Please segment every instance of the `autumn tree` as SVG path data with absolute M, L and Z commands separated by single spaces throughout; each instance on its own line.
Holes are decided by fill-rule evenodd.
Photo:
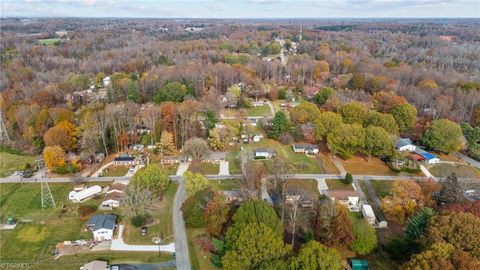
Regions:
M 190 171 L 186 171 L 183 176 L 185 183 L 185 189 L 188 197 L 198 191 L 203 189 L 210 184 L 209 180 L 199 173 L 194 173 Z
M 179 102 L 183 101 L 184 98 L 187 94 L 187 86 L 178 82 L 168 82 L 161 88 L 158 91 L 154 97 L 154 102 L 159 103 L 166 101 Z
M 66 121 L 61 121 L 55 126 L 49 129 L 44 135 L 44 141 L 47 146 L 52 146 L 57 145 L 61 146 L 64 150 L 69 151 L 76 149 L 77 145 L 77 142 L 79 134 L 79 129 L 74 125 L 70 122 Z
M 395 180 L 392 187 L 390 191 L 389 195 L 385 196 L 381 201 L 381 207 L 388 219 L 393 221 L 399 224 L 403 224 L 408 217 L 414 214 L 414 213 L 418 208 L 423 206 L 424 202 L 423 195 L 420 187 L 417 183 L 413 181 L 403 180 Z
M 52 170 L 64 165 L 65 165 L 65 153 L 61 147 L 59 146 L 48 146 L 44 148 L 43 153 L 43 157 L 45 162 L 45 166 L 49 169 Z
M 192 227 L 195 228 L 205 227 L 207 224 L 207 218 L 204 213 L 207 205 L 211 200 L 214 196 L 216 191 L 215 191 L 209 186 L 201 190 L 188 197 L 182 205 L 181 209 L 183 213 L 183 216 L 185 221 L 185 225 L 190 228 Z
M 223 194 L 216 192 L 211 200 L 206 204 L 204 212 L 204 217 L 207 222 L 207 230 L 211 236 L 217 237 L 221 234 L 223 226 L 228 220 L 229 207 Z
M 241 187 L 242 191 L 247 198 L 256 199 L 260 199 L 261 192 L 262 180 L 265 175 L 265 168 L 263 163 L 259 163 L 254 161 L 249 161 L 245 164 L 241 165 L 245 167 L 242 171 L 244 180 Z
M 350 249 L 360 255 L 366 255 L 371 253 L 377 248 L 378 244 L 375 228 L 370 225 L 364 218 L 353 225 L 353 230 L 355 238 L 350 245 Z
M 335 93 L 335 90 L 329 87 L 322 87 L 315 95 L 313 99 L 316 104 L 320 106 L 323 106 L 329 97 Z
M 191 156 L 193 160 L 197 161 L 208 156 L 210 152 L 208 145 L 206 141 L 200 138 L 195 137 L 190 139 L 185 143 L 185 144 L 183 148 L 183 153 L 189 156 Z
M 369 114 L 369 112 L 368 108 L 364 103 L 356 102 L 351 102 L 342 106 L 339 111 L 343 119 L 344 123 L 350 124 L 354 124 L 354 123 L 358 124 L 363 125 Z
M 284 112 L 280 111 L 278 111 L 275 115 L 272 121 L 271 126 L 268 132 L 268 136 L 271 138 L 278 139 L 279 136 L 284 133 L 288 132 L 289 128 L 289 123 L 287 118 Z
M 437 84 L 434 80 L 430 79 L 424 79 L 419 82 L 418 85 L 421 89 L 428 90 L 434 90 L 438 89 L 438 85 Z
M 320 111 L 317 106 L 313 103 L 308 102 L 304 102 L 296 106 L 290 110 L 290 118 L 292 123 L 297 124 L 305 124 L 305 123 L 314 121 L 320 113 Z
M 324 140 L 327 136 L 327 134 L 333 131 L 336 127 L 342 125 L 343 121 L 342 117 L 338 114 L 333 112 L 327 111 L 328 112 L 323 112 L 319 114 L 317 118 L 313 122 L 315 126 L 315 136 L 317 140 Z
M 157 164 L 151 164 L 137 171 L 133 176 L 130 182 L 142 188 L 147 189 L 152 192 L 153 195 L 157 196 L 162 197 L 170 182 L 168 176 Z
M 477 217 L 478 218 L 480 218 L 480 201 L 478 200 L 472 202 L 468 201 L 461 203 L 447 204 L 443 205 L 441 209 L 442 211 L 457 212 L 463 212 L 470 213 Z
M 365 149 L 369 156 L 372 155 L 381 157 L 382 156 L 392 156 L 394 152 L 394 146 L 393 141 L 389 133 L 381 127 L 374 126 L 370 126 L 365 129 Z
M 475 158 L 476 157 L 480 158 L 480 125 L 479 125 L 472 127 L 471 125 L 467 123 L 462 123 L 461 126 L 463 133 L 467 143 L 467 148 L 469 155 Z
M 330 199 L 326 199 L 318 209 L 315 214 L 312 226 L 315 239 L 316 240 L 328 246 L 341 245 L 348 246 L 354 238 L 351 222 L 346 213 L 349 210 L 342 209 L 342 206 L 334 204 Z
M 333 248 L 327 247 L 316 241 L 310 241 L 303 245 L 298 254 L 292 261 L 290 269 L 300 270 L 307 269 L 330 270 L 340 270 L 344 269 L 343 265 L 343 261 L 341 255 Z
M 461 149 L 463 145 L 463 141 L 462 140 L 463 136 L 461 127 L 456 123 L 446 119 L 442 119 L 440 120 L 436 120 L 432 122 L 430 127 L 426 130 L 422 136 L 422 142 L 427 146 L 438 150 L 447 153 L 455 152 Z
M 216 151 L 220 151 L 224 150 L 227 145 L 228 141 L 227 140 L 226 132 L 224 129 L 218 128 L 214 128 L 209 131 L 208 145 L 209 143 L 210 148 Z
M 163 159 L 164 156 L 168 156 L 175 155 L 177 151 L 173 140 L 173 136 L 171 132 L 167 131 L 162 131 L 160 141 L 158 145 L 161 159 Z
M 383 128 L 386 131 L 391 134 L 398 135 L 399 131 L 398 125 L 397 124 L 393 116 L 389 114 L 385 114 L 374 111 L 370 111 L 370 112 L 366 119 L 365 120 L 364 125 L 365 127 L 374 126 Z
M 354 156 L 355 154 L 363 149 L 365 145 L 365 130 L 361 125 L 357 124 L 341 124 L 332 130 L 332 132 L 327 135 L 327 144 L 333 154 L 342 156 L 343 158 L 348 159 Z
M 466 200 L 465 196 L 466 184 L 465 182 L 460 181 L 455 173 L 452 173 L 451 175 L 440 181 L 441 185 L 441 189 L 435 197 L 438 202 L 443 203 L 458 203 L 462 202 Z

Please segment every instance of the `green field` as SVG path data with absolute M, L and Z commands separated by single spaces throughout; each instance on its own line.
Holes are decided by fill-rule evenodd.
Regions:
M 283 145 L 276 141 L 269 139 L 264 139 L 259 142 L 248 144 L 247 148 L 253 155 L 253 151 L 257 148 L 269 148 L 276 149 L 278 153 L 283 155 L 288 159 L 290 164 L 293 166 L 292 173 L 311 174 L 326 173 L 321 169 L 320 164 L 320 160 L 316 157 L 307 157 L 305 154 L 293 152 L 291 145 Z M 268 170 L 272 170 L 272 160 L 263 160 L 267 169 Z
M 294 187 L 300 188 L 307 191 L 312 197 L 312 199 L 319 198 L 320 194 L 318 190 L 317 181 L 314 179 L 289 179 L 287 182 L 287 188 Z
M 109 166 L 108 168 L 104 169 L 102 173 L 102 177 L 118 177 L 125 176 L 128 172 L 130 168 L 129 166 Z
M 9 176 L 18 170 L 28 162 L 28 163 L 32 163 L 37 159 L 33 156 L 29 155 L 23 155 L 13 154 L 5 152 L 0 152 L 0 177 L 4 177 Z
M 40 45 L 54 45 L 60 42 L 60 39 L 56 38 L 52 38 L 48 39 L 39 39 L 38 41 Z
M 176 175 L 177 169 L 178 171 L 178 166 L 180 165 L 176 164 L 173 164 L 171 165 L 163 165 L 163 167 L 160 165 L 162 168 L 167 174 L 168 175 Z
M 204 175 L 217 175 L 219 172 L 219 164 L 216 164 L 208 162 L 195 162 L 191 163 L 188 169 L 190 171 L 196 173 L 200 173 Z
M 174 197 L 177 189 L 177 183 L 171 181 L 162 199 L 159 203 L 155 203 L 153 212 L 151 218 L 153 224 L 147 224 L 148 228 L 147 236 L 140 236 L 140 228 L 137 228 L 132 225 L 131 224 L 130 220 L 125 220 L 124 239 L 126 243 L 133 244 L 152 244 L 151 239 L 156 236 L 160 236 L 167 237 L 173 235 L 173 224 L 172 220 L 173 206 Z
M 270 109 L 268 105 L 266 103 L 264 106 L 260 106 L 248 108 L 247 111 L 248 116 L 259 116 L 270 115 Z

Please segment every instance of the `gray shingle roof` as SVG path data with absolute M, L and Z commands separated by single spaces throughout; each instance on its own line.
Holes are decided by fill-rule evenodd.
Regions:
M 116 220 L 116 215 L 110 214 L 106 214 L 108 215 L 97 215 L 93 216 L 88 220 L 87 225 L 88 226 L 92 228 L 92 231 L 95 231 L 99 229 L 109 229 L 113 230 L 115 226 Z

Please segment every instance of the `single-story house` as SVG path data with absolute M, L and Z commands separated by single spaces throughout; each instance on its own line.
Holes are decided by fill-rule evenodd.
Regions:
M 96 260 L 83 265 L 83 268 L 80 269 L 85 270 L 106 270 L 110 269 L 110 268 L 107 263 L 107 262 Z
M 202 161 L 207 162 L 219 162 L 225 160 L 226 160 L 227 156 L 227 152 L 210 152 L 209 155 L 202 159 Z
M 124 196 L 124 192 L 126 188 L 126 184 L 120 183 L 121 182 L 116 182 L 111 185 L 108 190 L 104 200 L 101 204 L 100 208 L 108 208 L 106 209 L 112 208 L 119 207 L 120 203 Z
M 243 202 L 243 193 L 239 190 L 221 190 L 223 191 L 219 191 L 226 197 L 228 203 L 235 204 Z
M 126 154 L 122 154 L 122 155 L 115 157 L 113 162 L 114 162 L 115 165 L 121 165 L 125 166 L 132 165 L 139 165 L 143 163 L 142 159 L 139 157 L 129 156 L 131 155 Z
M 176 157 L 174 156 L 164 156 L 163 158 L 162 156 L 161 163 L 165 165 L 179 164 L 181 162 L 185 162 L 189 159 L 187 157 L 183 156 Z
M 349 259 L 349 264 L 351 268 L 351 270 L 368 270 L 369 268 L 368 260 L 364 259 Z
M 304 153 L 308 155 L 317 154 L 319 151 L 319 149 L 317 145 L 311 144 L 293 144 L 292 147 L 294 152 L 297 153 Z
M 416 147 L 413 143 L 411 139 L 407 138 L 400 138 L 396 144 L 396 147 L 397 151 L 407 151 L 411 152 L 415 151 Z
M 87 222 L 86 227 L 93 233 L 94 241 L 101 241 L 112 240 L 113 236 L 114 229 L 116 224 L 116 215 L 110 214 L 104 215 L 95 215 L 90 218 Z
M 277 155 L 277 151 L 273 149 L 267 148 L 256 148 L 254 152 L 254 158 L 257 159 L 269 159 L 276 156 Z
M 334 201 L 336 200 L 341 204 L 349 208 L 350 211 L 359 211 L 359 194 L 357 191 L 353 190 L 327 190 L 327 195 L 330 199 Z
M 419 148 L 416 148 L 414 152 L 424 158 L 425 160 L 428 164 L 435 164 L 440 162 L 440 161 L 439 157 L 424 150 Z

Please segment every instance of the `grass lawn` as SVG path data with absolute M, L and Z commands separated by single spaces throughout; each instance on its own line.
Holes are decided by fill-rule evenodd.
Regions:
M 374 189 L 377 196 L 378 197 L 381 199 L 389 194 L 390 191 L 392 187 L 394 181 L 384 180 L 370 180 L 370 183 L 373 188 Z
M 362 175 L 397 175 L 395 172 L 391 171 L 387 164 L 375 157 L 371 157 L 369 162 L 362 157 L 357 156 L 345 161 L 340 159 L 340 160 L 346 171 L 351 173 L 355 175 L 355 174 Z
M 22 155 L 12 154 L 5 152 L 0 152 L 0 177 L 4 177 L 9 176 L 19 169 L 20 167 L 24 166 L 27 162 L 31 164 L 37 159 L 33 156 L 29 155 Z
M 227 156 L 227 160 L 229 163 L 229 170 L 230 174 L 241 174 L 241 170 L 240 166 L 241 166 L 240 162 L 240 158 L 238 157 L 236 152 L 229 152 Z
M 222 179 L 220 180 L 209 180 L 212 187 L 217 190 L 239 190 L 241 187 L 241 181 L 243 180 L 237 179 Z
M 310 193 L 313 197 L 313 198 L 317 198 L 321 195 L 320 194 L 318 190 L 317 181 L 313 179 L 291 179 L 287 180 L 287 188 L 292 187 L 298 187 L 304 189 Z
M 39 39 L 38 41 L 40 45 L 54 45 L 55 43 L 60 41 L 60 39 L 56 38 L 51 38 L 49 39 Z
M 172 254 L 163 254 L 160 258 L 157 252 L 115 252 L 97 252 L 77 254 L 76 259 L 74 255 L 63 256 L 56 260 L 51 259 L 42 262 L 36 263 L 29 269 L 38 270 L 42 269 L 57 270 L 77 270 L 86 263 L 95 260 L 107 261 L 111 264 L 130 263 L 155 263 L 172 260 Z
M 210 252 L 203 251 L 197 242 L 198 238 L 203 236 L 208 235 L 205 228 L 186 228 L 188 244 L 190 260 L 193 269 L 202 270 L 214 270 L 218 269 L 211 263 L 210 258 Z
M 20 221 L 14 230 L 4 230 L 0 231 L 0 251 L 2 262 L 33 262 L 49 258 L 57 243 L 66 240 L 87 239 L 92 237 L 91 233 L 83 231 L 83 227 L 88 217 L 83 219 L 77 216 L 77 209 L 81 204 L 74 204 L 67 201 L 67 194 L 72 190 L 72 184 L 68 183 L 50 183 L 49 185 L 57 206 L 55 209 L 50 208 L 42 211 L 40 199 L 41 195 L 40 184 L 36 183 L 22 184 L 0 184 L 0 210 L 2 222 L 10 215 Z M 95 205 L 99 205 L 101 199 L 91 199 L 82 204 Z
M 128 172 L 130 168 L 130 166 L 109 166 L 108 168 L 104 169 L 102 173 L 102 177 L 118 177 L 125 176 Z
M 168 175 L 176 175 L 177 169 L 178 171 L 178 166 L 180 165 L 176 164 L 173 164 L 171 165 L 163 165 L 163 167 L 160 165 L 162 168 L 167 174 Z
M 304 154 L 298 153 L 294 153 L 292 149 L 291 145 L 283 145 L 278 142 L 274 140 L 268 139 L 264 139 L 259 142 L 249 144 L 245 147 L 253 154 L 253 151 L 257 148 L 269 148 L 276 149 L 280 155 L 281 154 L 287 158 L 292 166 L 293 166 L 292 173 L 312 174 L 321 173 L 325 173 L 321 168 L 319 159 L 316 157 L 308 157 Z M 271 164 L 270 160 L 265 162 L 268 171 Z
M 155 208 L 152 214 L 152 224 L 147 224 L 148 228 L 147 236 L 140 236 L 140 228 L 135 228 L 131 223 L 129 218 L 127 221 L 127 217 L 124 221 L 125 226 L 124 233 L 123 237 L 126 243 L 131 244 L 152 244 L 152 238 L 156 236 L 163 236 L 164 238 L 173 235 L 173 224 L 172 220 L 173 204 L 174 198 L 177 188 L 177 183 L 172 181 L 171 181 L 162 199 L 159 203 L 155 203 Z M 173 242 L 173 237 L 170 241 L 166 242 Z
M 263 106 L 252 107 L 248 109 L 247 108 L 247 112 L 248 116 L 259 116 L 270 115 L 270 109 L 268 105 L 266 104 Z
M 196 173 L 200 173 L 204 175 L 217 175 L 219 172 L 219 164 L 216 164 L 208 162 L 195 162 L 191 163 L 188 169 L 190 171 Z
M 434 176 L 441 177 L 446 177 L 451 175 L 451 174 L 455 172 L 458 177 L 471 178 L 480 177 L 480 170 L 477 169 L 471 166 L 465 165 L 457 165 L 445 163 L 441 163 L 439 164 L 435 164 L 428 168 L 428 169 Z
M 354 190 L 352 185 L 351 184 L 347 185 L 342 182 L 342 181 L 335 179 L 326 179 L 326 183 L 329 189 L 332 190 Z

